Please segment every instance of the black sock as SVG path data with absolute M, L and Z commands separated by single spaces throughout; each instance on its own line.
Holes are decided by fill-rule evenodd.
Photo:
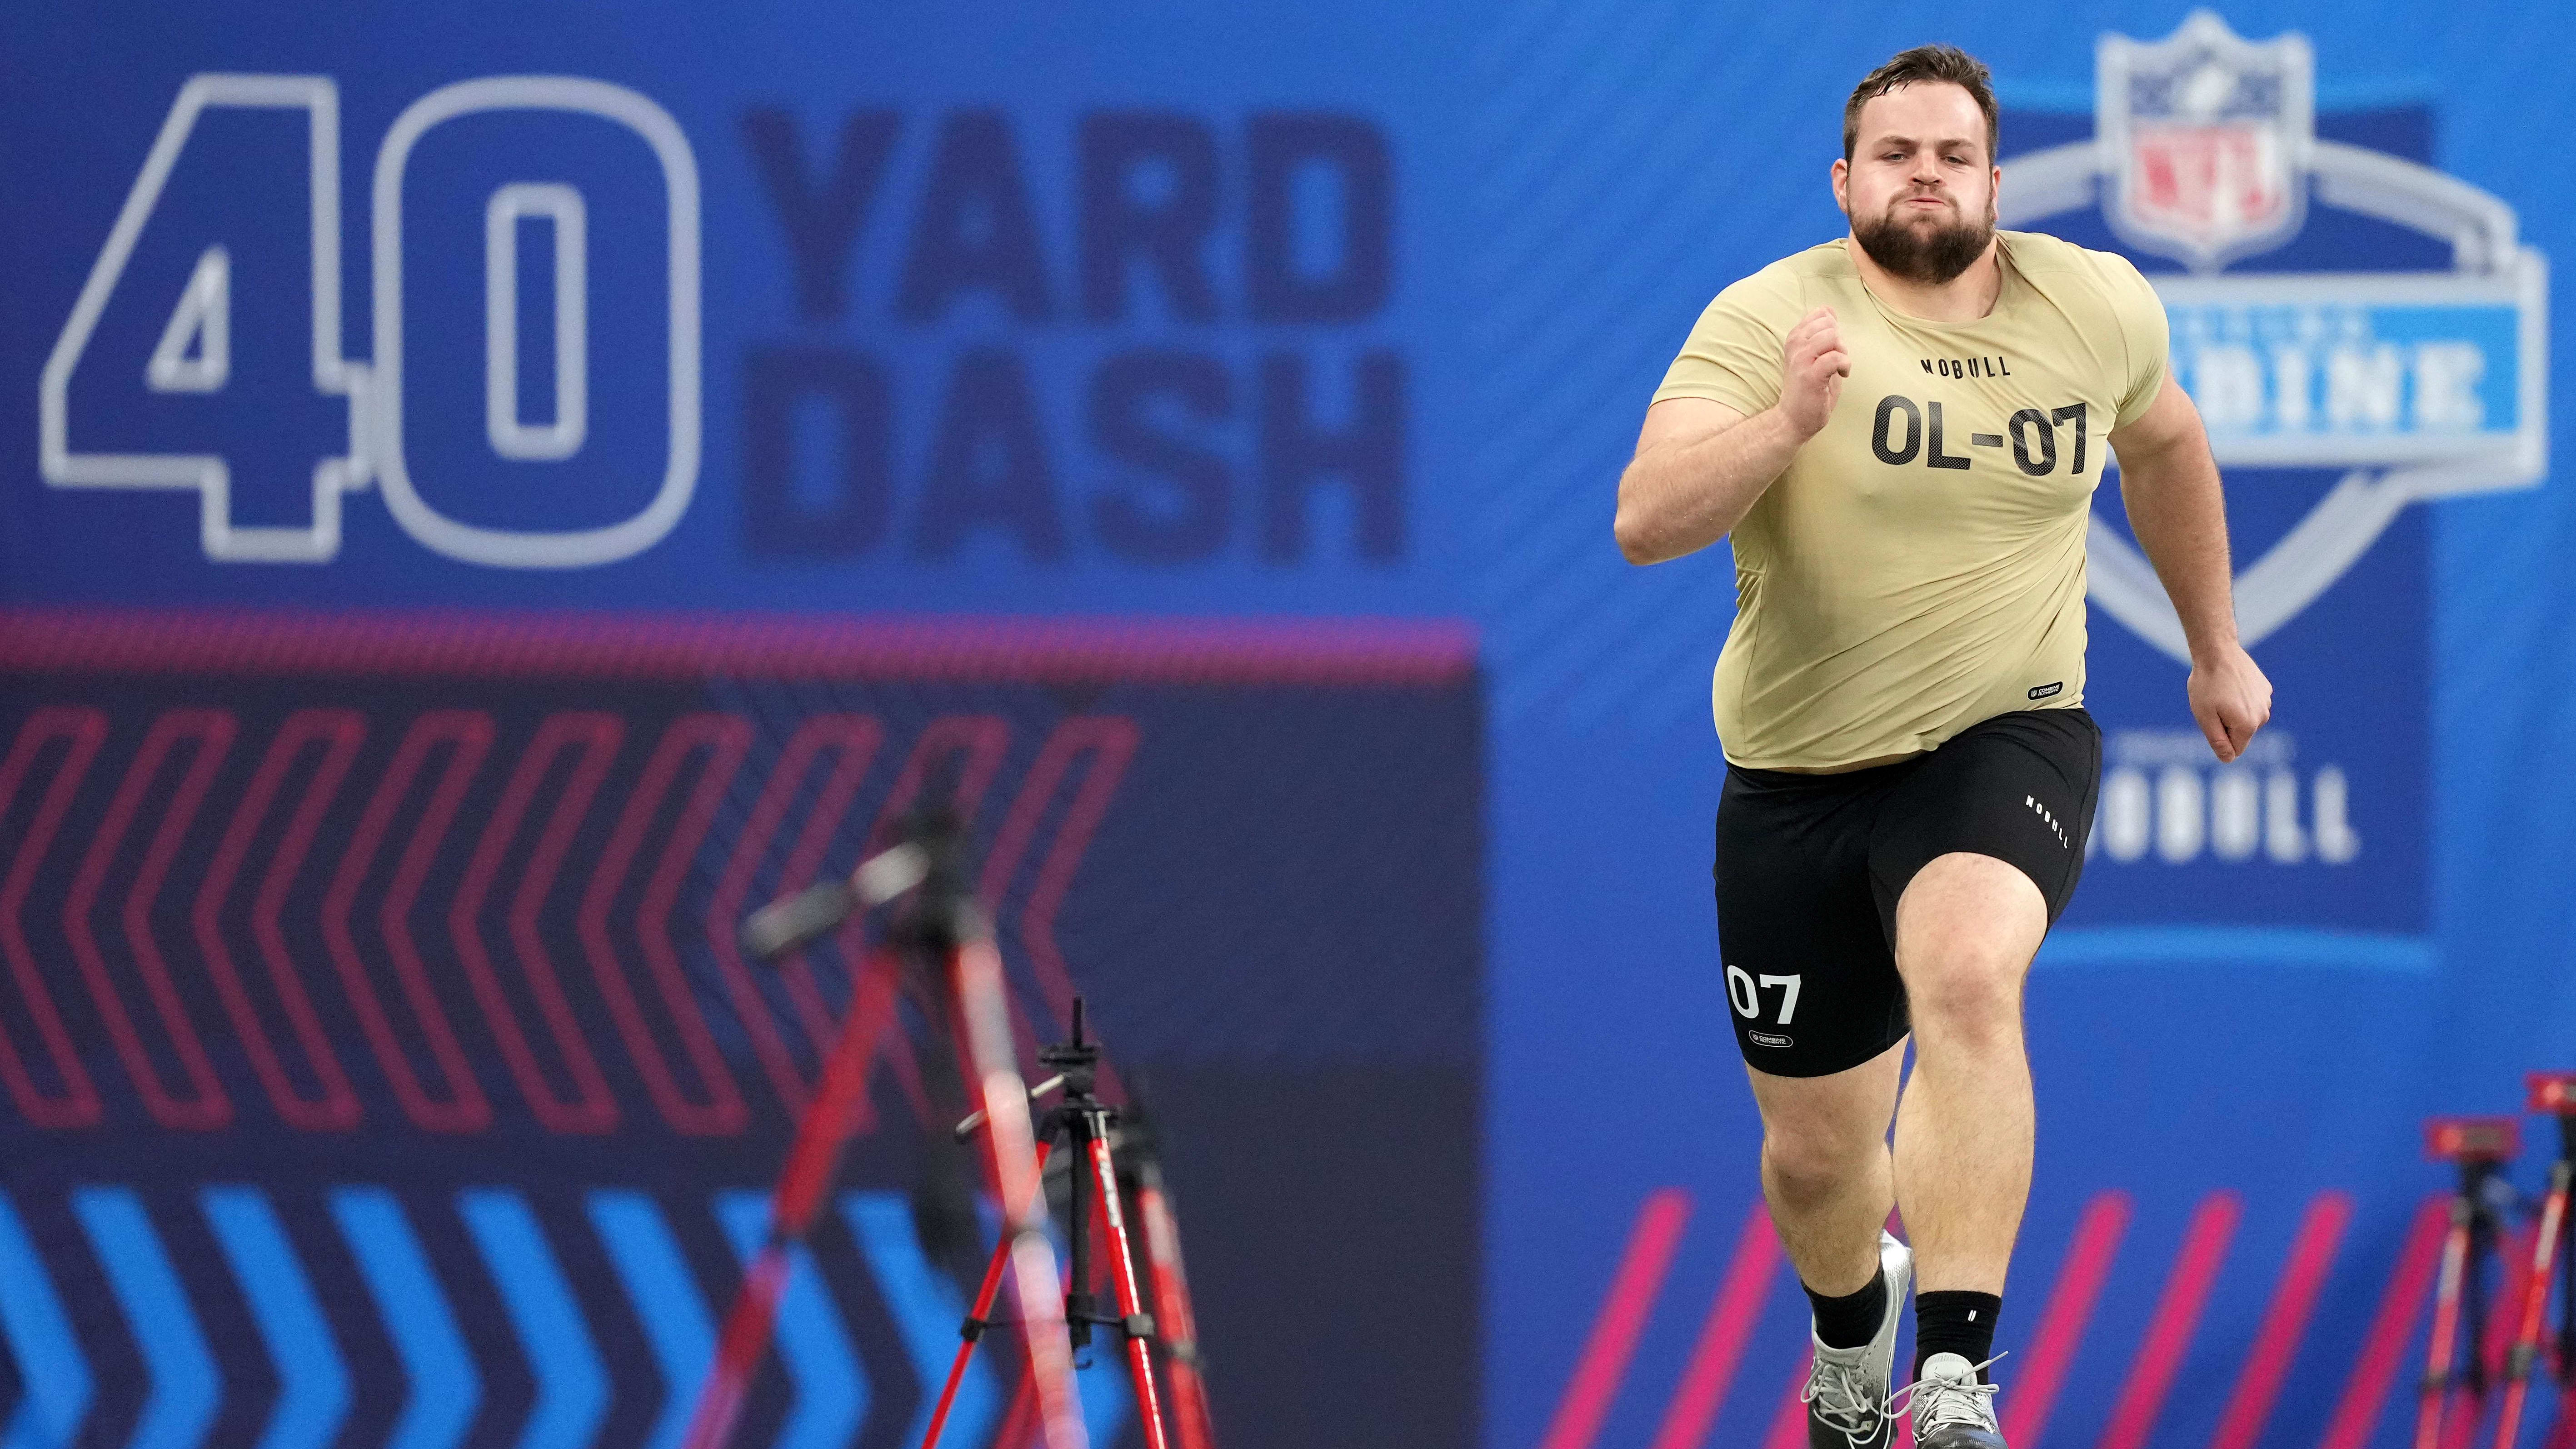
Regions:
M 1802 1284 L 1813 1307 L 1815 1333 L 1820 1343 L 1832 1348 L 1854 1348 L 1867 1345 L 1875 1336 L 1886 1313 L 1886 1282 L 1883 1272 L 1874 1273 L 1867 1285 L 1855 1293 L 1840 1297 L 1827 1297 Z
M 1970 1364 L 1982 1364 L 1990 1357 L 2001 1299 L 1996 1295 L 1966 1291 L 1919 1292 L 1916 1296 L 1917 1331 L 1914 1367 L 1918 1381 L 1924 1364 L 1933 1354 L 1948 1352 L 1960 1355 Z M 1983 1370 L 1979 1371 L 1979 1381 L 1991 1382 Z

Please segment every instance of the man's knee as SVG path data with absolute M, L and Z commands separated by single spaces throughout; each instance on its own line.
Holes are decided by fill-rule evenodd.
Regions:
M 1908 1007 L 1918 1039 L 1978 1041 L 2019 1031 L 2023 984 L 2027 962 L 2016 955 L 1994 950 L 1967 949 L 1931 955 L 1907 974 Z
M 1774 1126 L 1765 1133 L 1762 1155 L 1774 1187 L 1794 1201 L 1829 1198 L 1869 1179 L 1885 1149 L 1884 1140 L 1846 1134 Z
M 1901 1042 L 1863 1064 L 1822 1078 L 1776 1077 L 1748 1068 L 1763 1123 L 1763 1158 L 1766 1179 L 1773 1194 L 1794 1204 L 1831 1199 L 1885 1170 L 1887 1133 L 1895 1105 L 1903 1050 Z
M 1937 858 L 1920 871 L 1899 901 L 1897 957 L 1917 1038 L 1974 1040 L 2019 1031 L 2023 978 L 2047 923 L 2045 902 L 2036 885 L 2016 867 L 1988 856 L 1956 854 Z

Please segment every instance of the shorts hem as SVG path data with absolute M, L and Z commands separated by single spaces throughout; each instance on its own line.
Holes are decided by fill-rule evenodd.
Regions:
M 1847 1060 L 1827 1059 L 1828 1065 L 1819 1066 L 1800 1061 L 1798 1070 L 1774 1070 L 1746 1056 L 1747 1065 L 1770 1076 L 1799 1079 L 1810 1079 L 1830 1076 L 1864 1065 L 1906 1040 L 1911 1031 L 1898 1035 Z M 1739 1038 L 1740 1051 L 1744 1045 Z

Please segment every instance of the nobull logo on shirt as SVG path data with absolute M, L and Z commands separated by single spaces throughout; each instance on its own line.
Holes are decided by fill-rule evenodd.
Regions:
M 2101 490 L 2089 536 L 2089 601 L 2121 628 L 2095 628 L 2092 705 L 2115 743 L 2090 851 L 2100 869 L 2074 911 L 2077 924 L 2173 922 L 2414 934 L 2425 929 L 2427 562 L 2414 502 L 2539 484 L 2546 473 L 2546 263 L 2519 239 L 2511 206 L 2430 166 L 2432 105 L 2361 80 L 2321 93 L 2308 40 L 2295 32 L 2253 42 L 2203 10 L 2160 41 L 2105 34 L 2097 45 L 2092 134 L 2008 157 L 2000 194 L 2001 220 L 2129 254 L 2156 287 L 2170 319 L 2172 375 L 2196 403 L 2227 485 L 2239 632 L 2279 688 L 2273 739 L 2222 769 L 2182 710 L 2182 691 L 2154 657 L 2188 665 L 2185 631 L 2149 563 L 2123 526 L 2117 489 Z M 2076 130 L 2076 116 L 2009 115 L 2004 134 Z

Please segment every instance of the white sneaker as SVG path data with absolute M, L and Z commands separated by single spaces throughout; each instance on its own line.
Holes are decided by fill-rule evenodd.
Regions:
M 1812 1327 L 1813 1363 L 1801 1397 L 1808 1407 L 1808 1444 L 1811 1449 L 1886 1449 L 1892 1440 L 1893 1422 L 1889 1409 L 1897 1330 L 1905 1309 L 1911 1282 L 1911 1255 L 1908 1246 L 1883 1231 L 1880 1246 L 1881 1277 L 1887 1294 L 1882 1322 L 1869 1344 L 1854 1348 L 1831 1348 L 1814 1339 Z
M 1917 1449 L 2006 1449 L 1992 1404 L 1998 1386 L 1977 1381 L 1980 1367 L 1953 1353 L 1935 1353 L 1925 1362 L 1916 1382 L 1907 1391 Z

